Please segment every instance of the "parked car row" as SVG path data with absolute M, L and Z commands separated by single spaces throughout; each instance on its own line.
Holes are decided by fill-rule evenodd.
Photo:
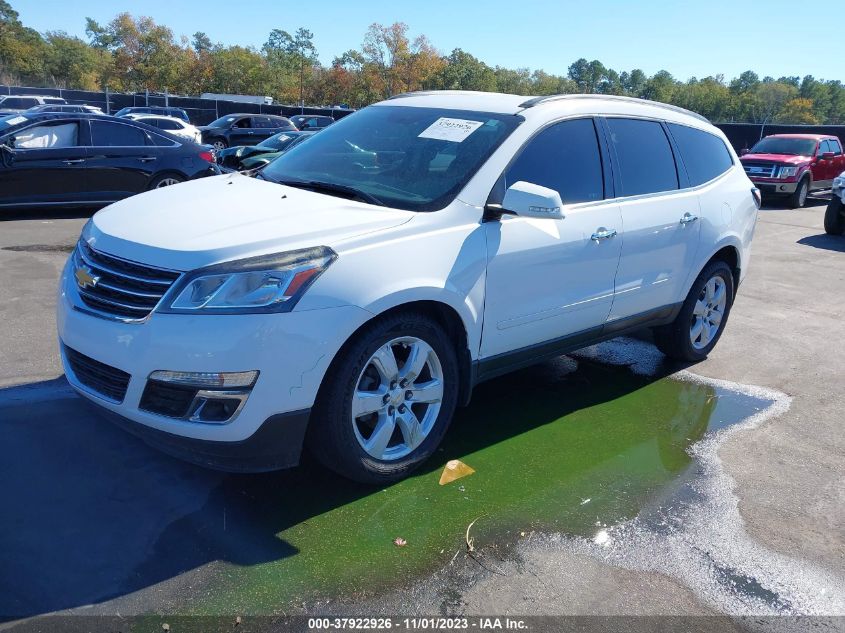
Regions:
M 95 114 L 77 113 L 27 112 L 0 119 L 0 208 L 54 205 L 103 205 L 150 189 L 154 189 L 205 176 L 219 173 L 211 149 L 142 121 Z

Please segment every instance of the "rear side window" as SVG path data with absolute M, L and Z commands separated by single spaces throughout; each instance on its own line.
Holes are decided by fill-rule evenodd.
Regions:
M 618 118 L 608 118 L 607 123 L 610 131 L 611 141 L 615 149 L 620 173 L 623 196 L 632 196 L 674 190 L 678 189 L 678 177 L 671 146 L 660 123 L 653 121 Z
M 128 125 L 103 121 L 91 121 L 91 126 L 92 146 L 97 147 L 138 147 L 147 145 L 147 136 L 145 132 L 139 128 Z
M 839 141 L 835 139 L 828 139 L 828 143 L 831 151 L 833 151 L 835 155 L 842 155 L 842 150 L 841 145 Z
M 62 98 L 44 98 L 43 101 L 46 104 L 65 104 L 65 100 Z
M 558 123 L 543 130 L 529 142 L 505 174 L 505 189 L 519 180 L 556 190 L 565 204 L 602 200 L 604 188 L 602 166 L 595 126 L 592 119 L 577 119 Z
M 682 125 L 669 123 L 668 127 L 679 149 L 690 180 L 691 186 L 696 186 L 709 181 L 724 173 L 733 166 L 733 161 L 729 152 L 722 139 L 705 131 Z
M 156 120 L 156 124 L 160 129 L 169 130 L 177 130 L 182 128 L 176 122 L 164 119 Z

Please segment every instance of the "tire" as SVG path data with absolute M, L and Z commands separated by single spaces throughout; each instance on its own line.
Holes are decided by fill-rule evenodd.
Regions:
M 840 198 L 833 197 L 826 209 L 824 220 L 824 226 L 826 234 L 835 235 L 841 235 L 845 234 L 845 209 Z
M 183 182 L 186 180 L 183 176 L 173 173 L 167 173 L 156 176 L 150 183 L 149 188 L 151 190 L 173 185 Z
M 216 152 L 221 151 L 229 147 L 228 143 L 223 139 L 218 138 L 211 140 L 209 144 L 213 147 Z
M 809 194 L 809 189 L 810 185 L 809 178 L 805 176 L 801 180 L 796 188 L 795 192 L 792 193 L 788 199 L 789 208 L 795 209 L 804 207 L 807 197 Z
M 724 261 L 718 260 L 709 263 L 695 280 L 676 318 L 672 323 L 654 329 L 655 345 L 667 356 L 680 361 L 697 362 L 705 359 L 715 346 L 724 330 L 732 306 L 734 294 L 734 278 L 730 268 Z M 720 288 L 725 302 L 710 300 L 708 286 L 712 282 L 718 294 Z M 702 328 L 694 335 L 700 321 Z M 717 317 L 718 321 L 713 330 L 713 322 Z
M 459 374 L 455 345 L 437 322 L 420 313 L 407 312 L 376 319 L 345 345 L 332 364 L 324 379 L 313 410 L 307 437 L 307 447 L 320 463 L 343 476 L 362 483 L 384 485 L 404 478 L 431 456 L 442 441 L 452 419 L 458 398 Z M 426 364 L 414 363 L 422 370 L 410 384 L 403 386 L 401 381 L 411 367 L 408 363 L 414 350 Z M 353 401 L 363 403 L 355 408 L 364 414 L 353 416 Z M 440 400 L 436 402 L 438 379 L 440 386 Z M 432 399 L 428 404 L 416 400 Z M 395 366 L 388 362 L 392 356 Z M 367 397 L 356 398 L 357 393 Z

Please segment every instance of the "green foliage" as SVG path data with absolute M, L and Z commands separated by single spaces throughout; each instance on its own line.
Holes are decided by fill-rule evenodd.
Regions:
M 346 51 L 327 67 L 321 66 L 310 30 L 273 28 L 261 49 L 215 43 L 202 31 L 178 39 L 170 29 L 149 18 L 122 13 L 104 25 L 86 17 L 87 42 L 59 31 L 41 34 L 25 26 L 7 0 L 0 0 L 0 82 L 88 89 L 168 91 L 177 95 L 208 92 L 268 95 L 283 103 L 347 103 L 356 108 L 401 92 L 425 89 L 474 90 L 530 95 L 581 93 L 624 95 L 676 104 L 700 113 L 714 121 L 845 124 L 845 87 L 839 80 L 825 81 L 809 76 L 760 77 L 750 69 L 728 82 L 720 75 L 680 82 L 664 69 L 649 77 L 640 69 L 618 72 L 596 60 L 578 59 L 569 66 L 567 75 L 554 75 L 539 69 L 492 67 L 458 47 L 444 56 L 422 34 L 412 38 L 408 24 L 370 24 L 359 49 Z

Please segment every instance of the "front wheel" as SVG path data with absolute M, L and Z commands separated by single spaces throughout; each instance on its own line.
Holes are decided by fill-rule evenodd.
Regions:
M 215 152 L 220 152 L 226 149 L 228 145 L 225 140 L 220 139 L 216 139 L 212 142 L 212 146 Z
M 715 346 L 725 327 L 732 305 L 734 294 L 734 279 L 730 267 L 723 261 L 715 261 L 708 264 L 696 279 L 676 318 L 672 323 L 653 329 L 656 346 L 666 355 L 677 360 L 696 362 L 705 359 Z
M 403 313 L 376 320 L 342 350 L 325 377 L 313 411 L 308 433 L 308 448 L 322 464 L 348 478 L 367 484 L 385 484 L 404 478 L 433 454 L 444 436 L 453 416 L 457 401 L 459 373 L 454 345 L 438 322 L 422 314 Z
M 809 178 L 804 177 L 799 183 L 794 193 L 789 197 L 789 207 L 793 209 L 798 208 L 803 208 L 806 202 L 809 192 Z
M 824 218 L 824 227 L 827 234 L 834 235 L 841 235 L 845 234 L 845 208 L 839 197 L 833 197 L 826 210 Z

